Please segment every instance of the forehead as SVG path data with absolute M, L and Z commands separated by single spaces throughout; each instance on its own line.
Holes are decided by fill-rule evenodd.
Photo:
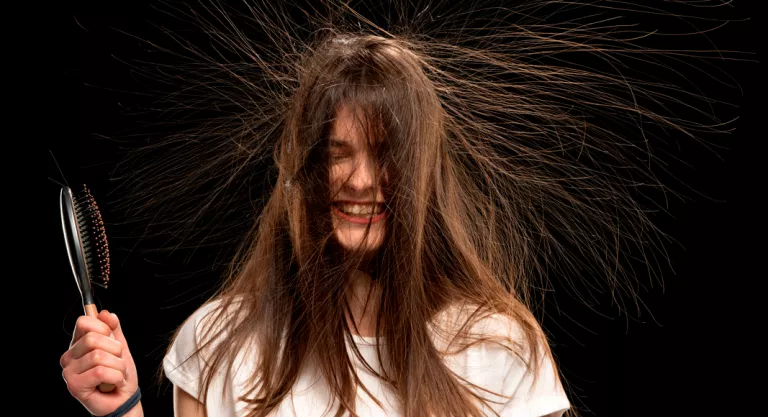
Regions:
M 362 109 L 358 107 L 353 107 L 346 104 L 338 105 L 331 127 L 329 134 L 329 143 L 331 147 L 361 147 L 366 145 L 367 141 L 370 141 L 371 131 L 367 117 Z

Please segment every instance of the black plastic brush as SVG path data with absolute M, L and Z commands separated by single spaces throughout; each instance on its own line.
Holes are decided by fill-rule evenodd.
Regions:
M 85 314 L 95 318 L 98 314 L 98 309 L 95 303 L 91 284 L 106 288 L 109 281 L 110 267 L 109 252 L 105 230 L 101 215 L 94 199 L 89 190 L 83 185 L 83 191 L 79 196 L 74 196 L 70 188 L 65 186 L 61 190 L 60 197 L 62 224 L 67 250 L 74 277 L 81 295 Z M 108 392 L 114 390 L 114 384 L 100 384 L 98 389 L 102 392 Z

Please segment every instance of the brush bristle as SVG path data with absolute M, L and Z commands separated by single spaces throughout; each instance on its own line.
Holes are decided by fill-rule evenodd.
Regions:
M 74 203 L 77 220 L 83 246 L 85 258 L 91 282 L 106 289 L 109 282 L 110 270 L 109 252 L 104 224 L 99 210 L 93 197 L 88 189 L 84 184 L 82 195 L 75 198 Z

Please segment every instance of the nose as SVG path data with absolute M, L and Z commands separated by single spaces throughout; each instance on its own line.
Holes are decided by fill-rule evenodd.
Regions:
M 376 187 L 375 168 L 375 161 L 369 157 L 362 157 L 357 159 L 357 162 L 349 179 L 347 186 L 353 191 L 358 194 L 366 192 L 376 191 Z
M 362 158 L 358 158 L 348 183 L 350 187 L 357 191 L 364 191 L 373 187 L 373 165 L 367 156 Z

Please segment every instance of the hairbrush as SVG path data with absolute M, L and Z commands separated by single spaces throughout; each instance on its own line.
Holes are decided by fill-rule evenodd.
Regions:
M 84 311 L 87 316 L 95 317 L 99 314 L 95 303 L 91 284 L 106 288 L 109 281 L 110 266 L 108 246 L 103 221 L 95 200 L 84 184 L 82 194 L 75 197 L 69 187 L 62 187 L 60 197 L 62 224 L 65 241 L 70 262 L 75 279 L 82 298 Z M 102 393 L 114 390 L 114 384 L 99 384 L 99 389 Z

